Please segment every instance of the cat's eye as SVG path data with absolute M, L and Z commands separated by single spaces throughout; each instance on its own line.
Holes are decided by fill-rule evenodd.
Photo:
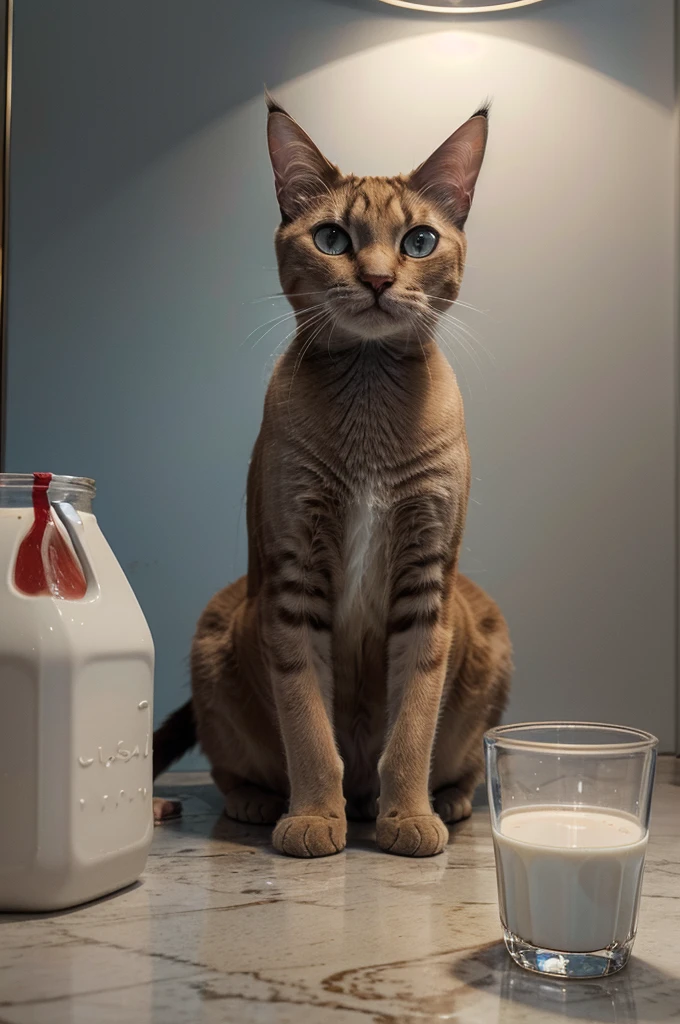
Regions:
M 351 239 L 345 230 L 334 224 L 325 224 L 315 230 L 313 237 L 316 246 L 323 254 L 334 256 L 340 255 L 346 252 L 351 246 Z
M 428 256 L 433 252 L 437 245 L 439 238 L 438 234 L 434 229 L 424 226 L 420 226 L 410 230 L 403 238 L 401 246 L 402 252 L 412 258 L 420 258 Z

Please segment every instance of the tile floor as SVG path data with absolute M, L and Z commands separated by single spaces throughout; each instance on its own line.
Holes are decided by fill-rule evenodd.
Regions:
M 183 797 L 184 819 L 158 827 L 143 882 L 123 893 L 76 910 L 48 916 L 0 915 L 0 1023 L 5 1024 L 294 1024 L 414 1024 L 427 1021 L 454 1021 L 458 1024 L 550 1024 L 557 1021 L 634 1022 L 680 1021 L 680 761 L 668 758 L 661 761 L 638 937 L 633 961 L 623 973 L 601 981 L 561 983 L 525 973 L 511 963 L 500 942 L 492 849 L 486 808 L 478 807 L 471 819 L 454 830 L 448 850 L 436 859 L 411 861 L 379 853 L 372 843 L 370 826 L 352 827 L 348 851 L 339 856 L 318 861 L 297 861 L 278 856 L 269 848 L 267 828 L 241 826 L 221 818 L 219 797 L 202 776 L 175 776 L 160 792 Z

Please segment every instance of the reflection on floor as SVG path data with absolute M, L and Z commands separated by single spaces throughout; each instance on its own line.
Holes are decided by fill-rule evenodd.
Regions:
M 239 826 L 220 817 L 220 800 L 204 776 L 172 776 L 161 793 L 183 797 L 184 818 L 158 828 L 143 883 L 117 896 L 74 911 L 40 918 L 17 915 L 0 916 L 0 1021 L 4 1024 L 208 1024 L 355 1024 L 452 1020 L 459 1024 L 568 1021 L 653 1022 L 680 1020 L 680 761 L 665 758 L 660 767 L 639 932 L 633 961 L 623 973 L 601 981 L 563 983 L 539 978 L 513 967 L 500 944 L 492 850 L 486 810 L 478 806 L 471 820 L 454 830 L 446 853 L 431 860 L 410 861 L 380 853 L 373 846 L 370 826 L 353 827 L 348 851 L 334 858 L 301 862 L 280 857 L 270 849 L 267 828 Z

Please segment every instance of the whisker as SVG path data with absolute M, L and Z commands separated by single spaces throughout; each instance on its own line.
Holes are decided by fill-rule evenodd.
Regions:
M 327 312 L 327 316 L 321 322 L 314 330 L 310 338 L 304 342 L 300 353 L 296 361 L 290 383 L 287 402 L 289 408 L 291 397 L 293 384 L 298 371 L 301 365 L 305 355 L 326 324 L 331 321 L 332 313 Z
M 437 320 L 437 316 L 433 311 L 429 311 L 428 315 L 432 321 L 431 325 L 437 334 L 440 341 L 455 360 L 456 364 L 460 369 L 463 374 L 468 392 L 472 397 L 472 391 L 464 366 L 460 362 L 454 349 L 448 339 L 446 335 L 450 336 L 452 339 L 472 361 L 475 367 L 484 380 L 481 368 L 475 357 L 474 351 L 471 350 L 465 338 L 456 334 L 453 326 Z
M 325 308 L 320 311 L 307 318 L 307 320 L 301 323 L 297 324 L 295 329 L 287 337 L 297 333 L 314 327 L 321 322 L 323 322 L 325 316 L 326 316 L 327 311 Z
M 282 292 L 275 293 L 272 295 L 259 297 L 252 300 L 251 299 L 249 304 L 255 304 L 271 300 L 286 299 L 288 300 L 295 297 L 305 297 L 315 295 L 321 295 L 326 294 L 327 289 L 321 289 L 316 291 L 288 293 Z
M 443 319 L 453 324 L 469 338 L 470 342 L 476 345 L 487 357 L 491 363 L 495 363 L 495 358 L 492 354 L 481 341 L 468 327 L 463 321 L 448 313 L 442 314 Z
M 282 322 L 295 315 L 294 311 L 288 311 L 287 313 L 278 315 L 262 324 L 259 325 L 252 330 L 241 343 L 239 347 L 243 347 L 253 334 L 265 327 L 271 324 L 275 325 L 279 322 Z
M 270 360 L 274 360 L 274 358 L 279 349 L 285 345 L 287 341 L 295 335 L 299 329 L 297 324 L 281 341 L 280 340 L 270 354 Z
M 432 385 L 433 381 L 431 369 L 429 363 L 420 335 L 420 333 L 416 325 L 416 335 L 428 372 L 430 380 L 430 384 Z
M 470 346 L 464 336 L 459 335 L 456 331 L 454 326 L 440 323 L 438 327 L 440 330 L 448 332 L 450 336 L 470 358 L 481 376 L 481 368 L 476 358 L 474 351 Z
M 453 303 L 454 306 L 460 306 L 464 308 L 469 309 L 482 315 L 489 316 L 489 310 L 482 310 L 458 298 Z M 442 301 L 451 302 L 450 298 L 446 296 L 440 296 L 423 292 L 421 293 L 427 298 Z
M 330 320 L 332 314 L 327 310 L 326 315 L 319 314 L 313 326 L 312 332 L 308 339 L 304 341 L 301 351 L 296 361 L 293 373 L 293 380 L 298 370 L 306 353 L 325 326 Z M 303 330 L 307 330 L 312 324 L 306 324 Z
M 456 299 L 454 305 L 470 310 L 484 316 L 490 317 L 490 311 L 481 309 L 475 306 L 460 299 Z
M 309 328 L 323 318 L 325 310 L 323 309 L 301 323 L 296 323 L 295 327 L 278 343 L 270 354 L 270 360 L 274 358 L 279 349 L 292 337 L 297 334 L 299 330 Z M 274 325 L 279 327 L 279 324 Z
M 327 340 L 327 349 L 328 355 L 332 362 L 336 363 L 331 353 L 331 349 L 330 345 L 333 333 L 338 322 L 339 318 L 339 314 L 333 318 L 333 322 Z
M 245 340 L 247 341 L 257 330 L 270 324 L 272 325 L 254 342 L 252 348 L 256 347 L 269 333 L 277 327 L 290 320 L 299 316 L 301 318 L 310 315 L 313 311 L 326 308 L 324 303 L 319 303 L 301 312 L 291 311 L 274 318 L 252 331 Z M 318 312 L 313 315 L 318 315 Z
M 473 394 L 465 368 L 459 358 L 458 354 L 446 338 L 442 337 L 441 336 L 440 341 L 448 352 L 455 363 L 456 369 L 455 371 L 457 375 L 458 372 L 462 373 L 468 395 L 472 400 Z
M 478 362 L 475 360 L 473 352 L 463 344 L 462 339 L 451 336 L 452 340 L 448 342 L 449 347 L 449 351 L 456 347 L 466 355 L 471 361 L 475 369 L 479 374 L 484 385 L 485 391 L 488 387 Z M 458 364 L 465 374 L 462 359 Z M 468 381 L 468 387 L 472 396 L 472 391 Z M 440 340 L 444 341 L 444 336 L 440 335 Z M 467 383 L 467 373 L 466 376 Z
M 431 309 L 423 310 L 420 307 L 419 312 L 426 315 L 433 315 L 437 317 L 442 321 L 446 321 L 452 324 L 469 338 L 470 343 L 478 348 L 488 358 L 491 363 L 495 363 L 495 358 L 492 354 L 465 322 L 461 320 L 448 310 L 435 310 Z M 446 297 L 442 296 L 437 296 L 430 293 L 421 292 L 420 294 L 426 298 L 432 300 L 446 301 Z
M 448 311 L 430 311 L 435 312 L 438 317 L 453 324 L 458 328 L 470 339 L 471 343 L 477 345 L 482 352 L 487 356 L 492 363 L 495 362 L 495 358 L 483 344 L 480 340 L 469 327 L 468 325 Z

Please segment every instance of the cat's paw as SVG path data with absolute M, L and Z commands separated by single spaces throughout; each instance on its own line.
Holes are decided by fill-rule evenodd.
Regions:
M 181 801 L 155 797 L 153 800 L 153 812 L 154 824 L 157 825 L 165 821 L 175 819 L 181 816 L 182 810 Z
M 244 784 L 234 788 L 225 794 L 225 812 L 228 817 L 239 822 L 257 824 L 274 824 L 286 810 L 287 801 L 284 797 L 261 789 L 257 786 L 249 784 Z
M 346 844 L 346 818 L 334 818 L 306 815 L 288 815 L 281 818 L 273 832 L 273 846 L 280 852 L 289 856 L 306 858 L 328 856 L 342 851 Z
M 440 790 L 434 794 L 434 810 L 439 814 L 443 821 L 452 824 L 470 817 L 472 813 L 472 805 L 470 797 L 462 792 L 454 785 Z
M 442 852 L 449 839 L 449 832 L 440 817 L 435 814 L 408 817 L 388 816 L 379 817 L 377 821 L 377 842 L 380 848 L 387 852 L 401 856 L 424 857 L 434 856 Z

